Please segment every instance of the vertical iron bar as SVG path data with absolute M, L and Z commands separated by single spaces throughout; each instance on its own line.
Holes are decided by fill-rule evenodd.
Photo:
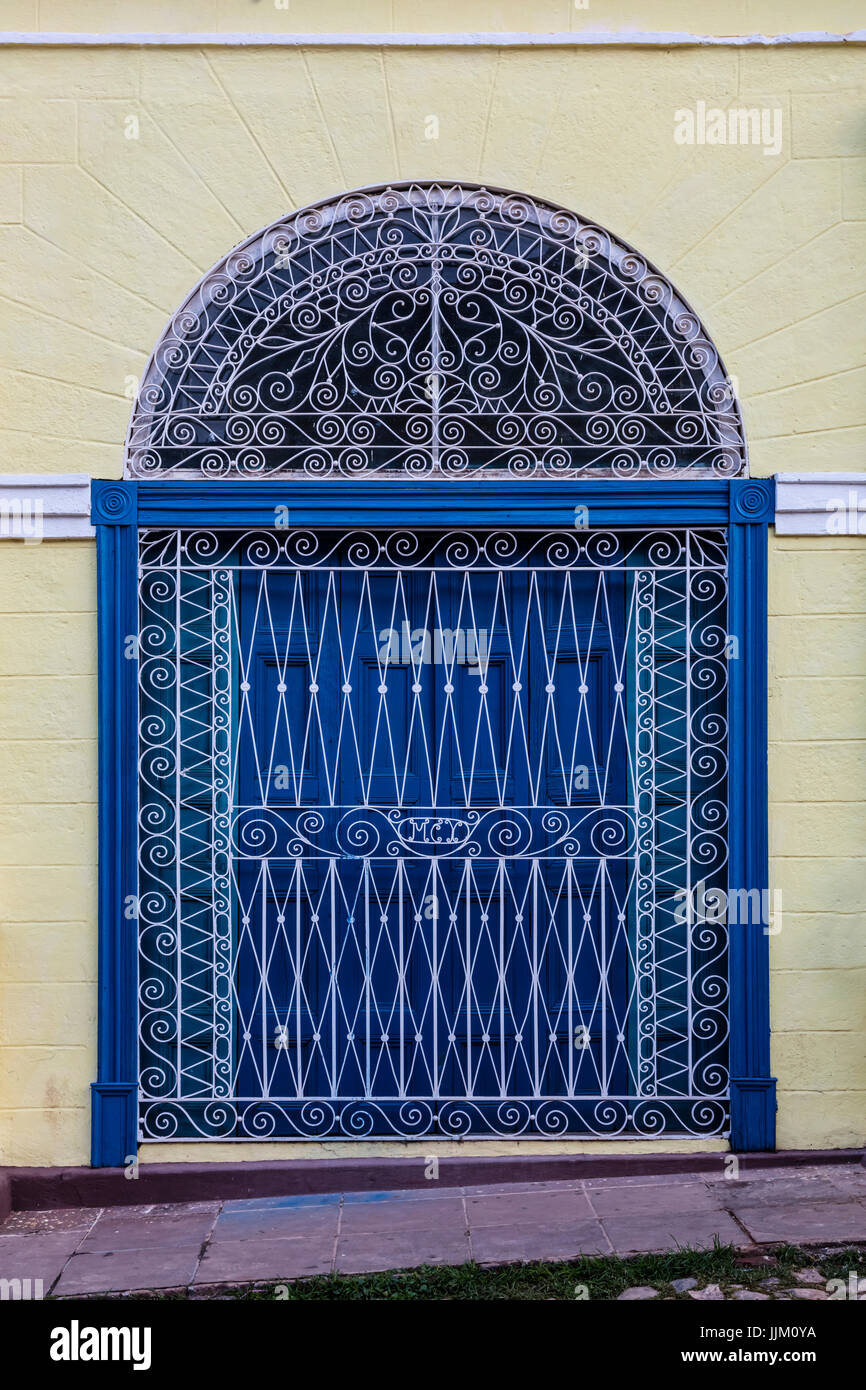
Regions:
M 405 972 L 404 919 L 404 896 L 407 888 L 404 882 L 404 859 L 400 855 L 397 860 L 398 924 L 398 968 L 399 974 L 398 997 L 399 1031 L 399 1093 L 402 1099 L 405 1095 L 405 1014 L 407 1006 Z
M 537 1098 L 540 1092 L 538 1021 L 539 1005 L 538 997 L 539 987 L 538 938 L 538 860 L 533 858 L 530 862 L 530 876 L 532 888 L 531 924 L 532 944 L 532 984 L 533 1048 L 533 1095 Z
M 568 1095 L 573 1096 L 575 1087 L 574 1064 L 575 1041 L 574 1034 L 574 995 L 576 986 L 573 941 L 573 860 L 570 855 L 566 860 L 567 904 L 567 937 L 568 947 L 567 951 L 568 963 L 567 987 L 568 1009 L 567 1044 L 568 1066 Z
M 331 1001 L 331 1077 L 330 1094 L 332 1099 L 336 1099 L 337 1093 L 337 992 L 338 982 L 336 940 L 336 859 L 331 858 L 329 862 L 331 938 L 331 977 L 330 981 Z
M 602 856 L 599 861 L 600 903 L 600 957 L 601 979 L 602 1027 L 601 1067 L 602 1094 L 606 1096 L 609 1092 L 609 1081 L 607 1057 L 608 980 L 607 971 L 606 902 L 606 859 Z
M 364 903 L 364 967 L 365 1019 L 365 1097 L 370 1099 L 371 1091 L 371 970 L 370 939 L 370 898 L 369 883 L 370 861 L 364 858 L 363 865 Z
M 301 925 L 301 897 L 303 881 L 303 860 L 299 857 L 296 861 L 296 883 L 295 940 L 295 997 L 297 1090 L 299 1100 L 303 1097 L 302 1018 L 301 991 L 301 964 L 303 947 Z
M 434 1099 L 438 1099 L 440 1092 L 440 1083 L 438 1031 L 439 986 L 438 975 L 438 926 L 439 904 L 437 873 L 437 862 L 435 856 L 431 860 L 433 891 L 432 938 L 431 963 L 432 979 L 432 1044 L 433 1048 L 432 1067 L 433 1082 L 432 1089 Z
M 471 918 L 471 861 L 467 858 L 464 862 L 465 888 L 465 911 L 466 915 L 465 932 L 465 956 L 466 1016 L 466 1066 L 467 1096 L 473 1096 L 472 1062 L 471 989 L 471 932 L 470 928 Z
M 503 856 L 499 860 L 499 1020 L 500 1042 L 500 1098 L 505 1098 L 506 1071 L 505 1022 L 506 995 L 505 988 L 505 886 L 506 862 Z

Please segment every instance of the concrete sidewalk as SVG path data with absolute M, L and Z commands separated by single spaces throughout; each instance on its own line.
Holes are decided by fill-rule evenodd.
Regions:
M 866 1167 L 849 1165 L 765 1169 L 733 1181 L 701 1175 L 623 1178 L 440 1189 L 312 1195 L 158 1206 L 95 1208 L 13 1213 L 0 1229 L 0 1278 L 41 1280 L 43 1293 L 71 1297 L 130 1291 L 185 1290 L 205 1292 L 208 1286 L 287 1281 L 317 1274 L 374 1272 L 430 1264 L 501 1263 L 711 1247 L 714 1239 L 743 1248 L 779 1243 L 822 1246 L 866 1243 Z

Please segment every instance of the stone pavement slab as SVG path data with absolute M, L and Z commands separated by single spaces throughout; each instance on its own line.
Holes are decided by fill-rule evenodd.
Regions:
M 315 1241 L 330 1240 L 332 1246 L 337 1233 L 340 1208 L 337 1204 L 294 1208 L 280 1208 L 225 1211 L 216 1219 L 211 1236 L 212 1243 L 247 1241 L 281 1238 L 304 1238 Z
M 67 1296 L 133 1290 L 153 1290 L 186 1287 L 191 1283 L 199 1260 L 201 1247 L 199 1243 L 185 1247 L 173 1246 L 153 1249 L 89 1250 L 73 1254 L 64 1268 L 54 1293 Z
M 472 1254 L 477 1262 L 484 1264 L 498 1264 L 524 1260 L 557 1260 L 573 1258 L 583 1255 L 611 1254 L 612 1247 L 600 1224 L 594 1221 L 538 1226 L 531 1224 L 510 1226 L 506 1224 L 492 1225 L 472 1228 L 471 1235 Z
M 836 1201 L 848 1195 L 828 1177 L 807 1177 L 797 1180 L 790 1176 L 763 1181 L 759 1179 L 742 1179 L 726 1183 L 720 1182 L 713 1185 L 718 1190 L 718 1197 L 725 1206 L 741 1209 L 752 1208 L 762 1208 L 768 1204 L 808 1203 L 825 1200 Z
M 0 1235 L 27 1234 L 60 1234 L 66 1232 L 78 1232 L 84 1234 L 95 1224 L 100 1214 L 100 1209 L 80 1208 L 62 1208 L 32 1211 L 16 1211 L 11 1213 L 0 1229 Z
M 458 1194 L 454 1196 L 437 1196 L 435 1200 L 380 1202 L 346 1202 L 343 1207 L 340 1228 L 341 1236 L 386 1231 L 397 1233 L 437 1230 L 464 1235 L 467 1224 L 463 1197 Z
M 335 1269 L 343 1274 L 364 1273 L 428 1265 L 461 1264 L 470 1261 L 471 1255 L 467 1233 L 435 1229 L 420 1230 L 414 1229 L 389 1234 L 384 1232 L 361 1232 L 341 1237 L 338 1242 Z
M 577 1189 L 563 1192 L 549 1191 L 509 1195 L 502 1193 L 489 1196 L 477 1194 L 466 1198 L 467 1217 L 471 1228 L 506 1225 L 533 1225 L 552 1226 L 560 1223 L 564 1225 L 595 1220 L 595 1214 L 585 1194 Z
M 42 1280 L 46 1293 L 60 1275 L 65 1265 L 81 1240 L 82 1231 L 62 1231 L 56 1234 L 38 1233 L 21 1233 L 5 1235 L 5 1225 L 0 1230 L 0 1278 Z
M 132 1217 L 121 1209 L 104 1212 L 81 1241 L 81 1249 L 92 1251 L 115 1251 L 129 1249 L 168 1249 L 179 1246 L 201 1245 L 213 1228 L 220 1208 L 215 1203 L 211 1209 L 191 1211 L 183 1208 L 170 1212 L 149 1213 Z
M 439 1187 L 434 1181 L 426 1188 L 416 1188 L 386 1191 L 368 1191 L 348 1192 L 343 1194 L 341 1199 L 343 1207 L 356 1204 L 373 1205 L 391 1205 L 395 1203 L 402 1203 L 424 1201 L 439 1201 L 445 1196 L 463 1195 L 463 1189 L 456 1187 Z
M 332 1206 L 337 1207 L 341 1205 L 344 1199 L 343 1194 L 337 1192 L 324 1194 L 295 1194 L 295 1195 L 226 1200 L 222 1205 L 222 1211 L 226 1213 L 236 1211 L 261 1210 L 285 1210 L 304 1209 L 309 1207 Z M 387 1196 L 392 1194 L 381 1194 Z
M 659 1252 L 683 1247 L 712 1248 L 715 1239 L 738 1246 L 743 1246 L 751 1243 L 739 1225 L 724 1211 L 709 1212 L 697 1211 L 679 1213 L 668 1211 L 605 1217 L 602 1223 L 616 1253 L 623 1255 L 647 1252 Z
M 509 1183 L 479 1184 L 466 1186 L 461 1190 L 465 1196 L 515 1195 L 543 1191 L 553 1192 L 582 1191 L 588 1186 L 585 1182 L 575 1179 L 569 1180 L 550 1180 L 542 1182 L 524 1183 Z
M 738 1204 L 735 1196 L 730 1207 L 748 1231 L 755 1243 L 788 1242 L 792 1244 L 866 1242 L 866 1203 L 846 1200 L 804 1201 L 791 1199 L 786 1202 L 774 1202 L 769 1200 L 762 1205 Z
M 68 1297 L 139 1290 L 191 1289 L 201 1294 L 207 1287 L 288 1280 L 336 1272 L 363 1273 L 472 1260 L 486 1264 L 711 1247 L 715 1238 L 743 1249 L 770 1243 L 827 1245 L 866 1244 L 866 1170 L 856 1164 L 750 1171 L 746 1160 L 737 1180 L 705 1173 L 444 1188 L 433 1182 L 421 1190 L 317 1194 L 111 1209 L 14 1213 L 0 1229 L 0 1278 L 42 1279 L 45 1291 Z
M 689 1183 L 676 1186 L 642 1185 L 631 1184 L 621 1187 L 609 1187 L 588 1191 L 587 1196 L 594 1212 L 601 1218 L 614 1217 L 647 1216 L 663 1212 L 710 1212 L 722 1210 L 725 1193 L 715 1191 L 704 1183 Z
M 611 1187 L 620 1188 L 631 1186 L 649 1187 L 654 1186 L 670 1186 L 679 1188 L 688 1185 L 705 1186 L 711 1179 L 711 1174 L 704 1172 L 680 1172 L 661 1174 L 648 1174 L 639 1172 L 632 1175 L 588 1178 L 577 1184 L 573 1184 L 581 1187 L 588 1192 Z
M 232 1283 L 251 1283 L 266 1280 L 282 1281 L 330 1273 L 333 1267 L 335 1239 L 318 1236 L 315 1240 L 301 1237 L 268 1239 L 262 1238 L 246 1241 L 223 1241 L 208 1245 L 193 1281 L 194 1288 L 209 1284 Z

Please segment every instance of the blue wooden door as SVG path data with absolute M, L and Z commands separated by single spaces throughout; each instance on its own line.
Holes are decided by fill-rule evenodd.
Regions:
M 564 1097 L 627 1094 L 632 1049 L 630 865 L 624 828 L 629 806 L 630 695 L 627 574 L 517 564 L 514 568 L 455 567 L 449 539 L 429 538 L 424 566 L 359 568 L 342 539 L 333 537 L 333 565 L 314 568 L 241 572 L 238 592 L 236 1058 L 239 1097 L 260 1103 L 270 1133 L 301 1134 L 320 1106 L 332 1107 L 336 1131 L 351 1135 L 503 1131 L 512 1112 L 520 1130 L 536 1106 Z

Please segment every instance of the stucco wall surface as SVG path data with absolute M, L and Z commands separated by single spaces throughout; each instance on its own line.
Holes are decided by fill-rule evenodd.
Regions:
M 173 0 L 2 0 L 2 26 L 8 31 L 79 33 L 297 33 L 301 34 L 522 32 L 533 33 L 653 31 L 698 33 L 703 35 L 782 34 L 800 31 L 850 32 L 863 27 L 863 8 L 854 0 L 827 0 L 818 7 L 813 0 L 700 0 L 618 0 L 615 5 L 603 0 L 325 0 Z

